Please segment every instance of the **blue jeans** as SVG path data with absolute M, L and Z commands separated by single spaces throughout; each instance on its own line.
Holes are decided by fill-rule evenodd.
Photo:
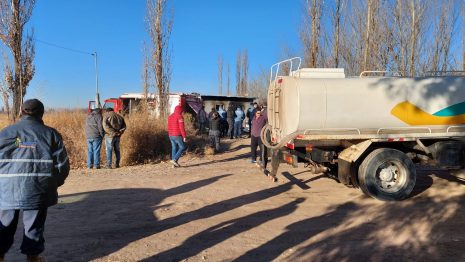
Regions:
M 185 148 L 185 147 L 182 136 L 169 136 L 172 147 L 172 160 L 177 161 L 181 156 Z
M 242 125 L 242 121 L 235 121 L 234 124 L 234 137 L 240 137 L 241 133 Z
M 87 167 L 90 168 L 94 167 L 95 168 L 100 167 L 100 153 L 102 141 L 102 138 L 94 138 L 90 139 L 87 139 Z
M 120 163 L 120 137 L 118 136 L 116 137 L 106 137 L 105 139 L 106 153 L 106 167 L 111 167 L 112 165 L 112 153 L 114 150 L 115 154 L 115 167 L 119 167 Z

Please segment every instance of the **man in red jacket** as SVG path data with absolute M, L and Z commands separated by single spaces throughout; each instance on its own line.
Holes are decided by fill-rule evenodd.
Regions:
M 182 107 L 178 105 L 175 108 L 174 112 L 168 118 L 168 132 L 170 140 L 172 147 L 172 160 L 170 161 L 173 165 L 173 167 L 180 167 L 178 161 L 182 154 L 185 148 L 184 144 L 186 141 L 186 134 L 184 126 L 184 120 L 182 114 Z

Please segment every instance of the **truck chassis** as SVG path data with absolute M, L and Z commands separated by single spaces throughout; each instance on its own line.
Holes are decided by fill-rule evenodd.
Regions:
M 439 130 L 432 130 L 426 127 L 388 128 L 382 128 L 375 130 L 343 129 L 314 129 L 297 132 L 285 137 L 280 144 L 273 144 L 270 139 L 271 126 L 266 126 L 262 133 L 262 139 L 271 156 L 271 165 L 268 174 L 275 181 L 280 163 L 287 163 L 296 167 L 299 163 L 304 162 L 312 173 L 326 173 L 348 187 L 358 187 L 367 195 L 380 200 L 402 200 L 408 197 L 414 188 L 416 180 L 416 168 L 415 163 L 427 164 L 452 169 L 464 168 L 465 162 L 465 126 L 452 126 Z M 263 167 L 267 167 L 266 161 Z

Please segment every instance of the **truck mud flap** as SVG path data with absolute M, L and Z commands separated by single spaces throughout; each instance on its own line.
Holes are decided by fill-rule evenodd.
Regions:
M 339 181 L 343 184 L 348 187 L 352 187 L 356 186 L 355 176 L 354 165 L 352 162 L 348 162 L 342 159 L 338 159 L 338 170 L 337 177 Z

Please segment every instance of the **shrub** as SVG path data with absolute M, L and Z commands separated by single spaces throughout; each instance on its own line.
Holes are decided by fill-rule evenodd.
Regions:
M 145 114 L 140 113 L 136 113 L 125 117 L 127 128 L 121 139 L 121 153 L 122 157 L 121 162 L 122 165 L 132 165 L 150 163 L 155 163 L 166 159 L 170 156 L 171 150 L 171 145 L 168 137 L 166 120 L 154 119 Z M 86 166 L 87 148 L 85 133 L 85 120 L 87 115 L 85 111 L 80 110 L 68 111 L 59 111 L 47 112 L 44 116 L 44 123 L 58 130 L 61 134 L 68 152 L 69 157 L 72 168 L 81 168 Z M 187 151 L 195 153 L 203 153 L 203 148 L 205 143 L 203 139 L 195 136 L 195 131 L 193 124 L 192 117 L 185 115 L 186 123 L 186 131 L 188 136 Z M 101 163 L 105 163 L 105 146 L 102 142 L 101 159 Z
M 140 113 L 136 113 L 125 117 L 127 128 L 121 139 L 121 156 L 122 154 L 121 165 L 131 165 L 151 163 L 155 163 L 169 158 L 171 151 L 171 144 L 168 137 L 167 124 L 166 120 L 154 119 L 146 114 Z M 85 122 L 87 115 L 86 110 L 62 110 L 58 111 L 52 110 L 45 113 L 44 118 L 44 123 L 49 126 L 54 128 L 62 135 L 72 168 L 82 168 L 86 166 L 87 150 L 87 145 L 85 133 Z M 194 127 L 194 118 L 189 114 L 184 114 L 186 131 L 188 137 L 187 148 L 187 153 L 203 154 L 206 142 L 203 138 L 196 136 L 196 131 Z M 6 114 L 0 114 L 0 128 L 7 127 L 10 123 Z M 105 146 L 103 141 L 101 152 L 101 163 L 105 164 Z

